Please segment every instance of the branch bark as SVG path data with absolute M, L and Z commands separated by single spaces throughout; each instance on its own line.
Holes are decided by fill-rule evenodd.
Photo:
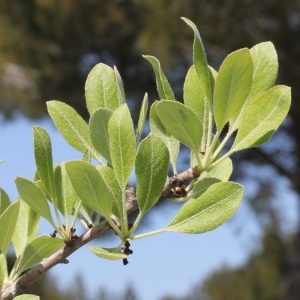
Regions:
M 19 295 L 26 293 L 26 290 L 38 279 L 50 269 L 59 264 L 67 264 L 68 262 L 67 257 L 92 240 L 100 236 L 111 228 L 107 221 L 103 221 L 99 225 L 95 226 L 85 233 L 69 243 L 59 250 L 30 269 L 13 282 L 11 285 L 4 285 L 1 292 L 0 300 L 10 300 Z M 163 189 L 162 196 L 170 198 L 178 198 L 178 192 L 176 192 L 176 188 L 181 188 L 200 175 L 196 168 L 189 168 L 189 169 L 179 174 L 175 175 L 168 180 Z M 130 187 L 126 189 L 126 210 L 128 214 L 138 209 L 138 205 L 134 188 Z

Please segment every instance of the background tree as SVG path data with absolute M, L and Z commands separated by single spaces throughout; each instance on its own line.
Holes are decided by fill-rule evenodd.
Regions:
M 300 149 L 299 127 L 300 113 L 298 78 L 299 56 L 300 4 L 299 0 L 275 1 L 262 0 L 222 1 L 195 0 L 159 1 L 121 0 L 117 1 L 79 1 L 58 2 L 53 0 L 41 1 L 27 0 L 1 1 L 0 8 L 0 60 L 2 71 L 0 109 L 7 116 L 11 116 L 13 112 L 20 111 L 31 117 L 39 117 L 45 113 L 45 102 L 54 97 L 67 102 L 84 115 L 83 86 L 86 75 L 92 66 L 100 61 L 111 65 L 116 64 L 124 79 L 127 94 L 132 100 L 132 104 L 137 106 L 145 89 L 154 97 L 154 77 L 144 72 L 146 64 L 141 58 L 140 53 L 155 55 L 163 61 L 168 57 L 168 63 L 164 65 L 169 73 L 170 80 L 176 88 L 178 98 L 182 97 L 178 82 L 182 82 L 183 75 L 191 63 L 190 58 L 186 55 L 190 48 L 191 32 L 178 21 L 179 16 L 185 16 L 191 19 L 198 25 L 210 57 L 218 57 L 212 63 L 216 68 L 227 53 L 240 47 L 251 46 L 261 41 L 272 40 L 279 54 L 280 72 L 280 82 L 292 86 L 293 102 L 286 125 L 272 145 L 238 156 L 240 163 L 236 175 L 240 178 L 255 180 L 257 188 L 249 199 L 252 206 L 262 216 L 263 224 L 271 222 L 266 213 L 276 202 L 283 201 L 278 195 L 282 177 L 288 180 L 287 190 L 295 192 L 299 201 L 300 189 L 299 163 Z M 294 249 L 285 278 L 285 285 L 289 295 L 287 299 L 298 299 L 300 293 L 297 287 L 299 280 L 297 275 L 300 257 L 300 226 L 295 237 Z M 248 163 L 255 164 L 254 173 Z

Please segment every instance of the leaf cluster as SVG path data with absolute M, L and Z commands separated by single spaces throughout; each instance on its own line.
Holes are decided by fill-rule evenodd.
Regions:
M 149 108 L 147 93 L 143 100 L 137 128 L 135 128 L 125 96 L 122 79 L 117 70 L 101 63 L 94 67 L 87 78 L 85 86 L 86 103 L 90 116 L 88 125 L 73 108 L 62 102 L 54 100 L 47 103 L 48 112 L 57 128 L 68 143 L 82 153 L 82 160 L 74 160 L 53 165 L 50 135 L 41 127 L 33 127 L 36 172 L 33 181 L 19 176 L 15 180 L 20 197 L 17 201 L 11 204 L 5 192 L 1 190 L 1 209 L 0 224 L 5 224 L 7 231 L 0 239 L 2 284 L 10 284 L 19 277 L 21 273 L 55 252 L 65 244 L 69 245 L 78 238 L 75 232 L 76 221 L 80 220 L 87 230 L 105 220 L 120 238 L 120 245 L 112 248 L 89 247 L 97 256 L 111 260 L 123 259 L 124 264 L 131 253 L 129 241 L 166 231 L 198 234 L 214 229 L 228 220 L 238 208 L 243 196 L 243 187 L 237 183 L 228 181 L 232 171 L 232 163 L 229 157 L 237 151 L 258 146 L 268 141 L 284 119 L 290 106 L 290 88 L 283 86 L 274 86 L 278 68 L 277 54 L 272 43 L 268 42 L 259 44 L 250 49 L 244 48 L 228 54 L 218 72 L 208 65 L 203 43 L 196 27 L 190 20 L 182 18 L 194 31 L 193 64 L 187 73 L 184 85 L 183 103 L 177 101 L 157 58 L 150 56 L 144 56 L 153 67 L 160 99 Z M 163 194 L 175 201 L 186 201 L 172 220 L 163 228 L 135 236 L 135 231 L 146 213 L 155 205 Z M 180 142 L 190 149 L 190 169 L 177 175 L 177 164 Z M 5 258 L 11 239 L 18 259 L 12 271 L 8 276 Z M 40 216 L 46 219 L 54 228 L 52 236 L 36 236 Z M 139 211 L 133 223 L 128 222 L 130 190 Z M 144 127 L 148 111 L 151 131 L 143 138 Z M 136 179 L 135 191 L 130 185 L 131 175 Z M 169 178 L 168 173 L 171 164 L 174 175 Z

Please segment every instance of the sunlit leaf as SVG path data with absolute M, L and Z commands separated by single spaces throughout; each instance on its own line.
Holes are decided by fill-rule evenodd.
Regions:
M 143 100 L 140 112 L 139 118 L 137 131 L 136 136 L 136 142 L 138 143 L 141 137 L 143 131 L 146 118 L 149 106 L 148 101 L 148 94 L 146 93 Z
M 36 126 L 33 127 L 34 143 L 34 152 L 35 160 L 39 177 L 45 187 L 47 191 L 51 196 L 52 199 L 55 199 L 55 185 L 54 180 L 53 167 L 52 150 L 50 137 L 47 132 L 47 131 L 42 128 Z
M 123 104 L 115 111 L 109 121 L 108 128 L 109 137 L 110 149 L 112 164 L 115 174 L 121 188 L 124 189 L 126 185 L 130 175 L 134 162 L 135 158 L 136 142 L 136 138 L 134 133 L 133 122 L 128 108 L 126 104 Z
M 6 254 L 7 251 L 12 238 L 18 218 L 19 206 L 20 205 L 19 201 L 17 201 L 13 203 L 1 214 L 0 219 L 0 226 L 1 230 L 0 239 L 0 251 L 5 254 Z
M 43 217 L 47 220 L 55 227 L 47 200 L 44 194 L 40 188 L 33 182 L 23 177 L 18 176 L 15 180 L 15 182 L 17 186 L 18 191 L 22 199 L 37 213 Z
M 136 191 L 137 198 L 139 206 L 141 212 L 144 213 L 152 207 L 157 201 L 161 195 L 167 176 L 168 169 L 169 163 L 169 153 L 167 148 L 160 138 L 152 134 L 151 134 L 142 141 L 139 147 L 136 159 L 135 167 L 136 173 L 137 184 Z
M 221 66 L 216 79 L 214 94 L 215 99 L 214 104 L 214 115 L 216 124 L 219 131 L 221 131 L 227 122 L 236 116 L 247 99 L 251 88 L 253 69 L 253 65 L 249 49 L 244 48 L 231 53 L 226 57 Z
M 0 251 L 0 292 L 2 289 L 3 284 L 8 278 L 7 263 L 6 259 L 6 255 Z
M 90 164 L 86 162 L 82 161 L 70 161 L 66 163 L 66 170 L 73 186 L 73 187 L 77 194 L 84 204 L 103 215 L 106 217 L 109 217 L 111 213 L 111 209 L 112 205 L 109 192 L 108 191 L 105 183 L 96 168 Z
M 227 181 L 229 178 L 232 172 L 233 168 L 231 159 L 228 156 L 227 158 L 223 160 L 216 165 L 206 173 L 206 177 L 212 177 L 220 179 L 222 181 Z
M 291 97 L 291 88 L 284 86 L 276 86 L 251 102 L 245 109 L 242 116 L 241 121 L 237 135 L 233 145 L 231 151 L 236 151 L 247 148 L 259 146 L 269 140 L 269 139 L 283 121 L 287 114 L 290 107 Z
M 39 224 L 40 215 L 31 209 L 30 206 L 21 199 L 20 202 L 20 206 L 19 210 L 18 221 L 16 225 L 12 239 L 13 244 L 16 255 L 18 258 L 22 254 L 25 247 L 28 242 L 29 242 L 37 235 Z
M 124 89 L 122 80 L 120 75 L 116 67 L 114 67 L 114 71 L 117 85 L 118 93 L 118 99 L 119 105 L 120 105 L 126 102 L 125 92 Z
M 14 298 L 16 300 L 40 300 L 40 297 L 32 294 L 23 294 L 25 295 L 20 295 Z
M 67 219 L 74 213 L 74 209 L 75 203 L 78 203 L 79 199 L 76 192 L 75 191 L 68 175 L 66 171 L 65 164 L 66 163 L 60 163 L 59 165 L 55 166 L 54 172 L 55 178 L 56 192 L 58 208 L 63 215 L 64 215 L 65 219 Z
M 91 251 L 99 257 L 106 259 L 113 260 L 117 260 L 127 258 L 127 255 L 124 254 L 120 252 L 121 251 L 117 248 L 102 248 L 94 246 L 90 246 L 89 249 Z
M 276 51 L 272 42 L 264 42 L 256 45 L 250 49 L 250 52 L 253 63 L 253 79 L 250 93 L 248 101 L 250 101 L 260 95 L 274 86 L 277 77 L 278 71 L 278 59 Z
M 158 100 L 151 105 L 149 118 L 150 122 L 151 132 L 161 138 L 165 143 L 168 148 L 170 156 L 170 161 L 173 168 L 174 173 L 177 173 L 176 163 L 178 157 L 180 144 L 178 140 L 174 137 L 168 133 L 165 127 L 162 123 L 158 115 L 157 110 Z
M 91 149 L 91 153 L 94 158 L 98 158 L 98 153 L 93 149 L 87 123 L 83 119 L 73 108 L 66 104 L 59 101 L 52 100 L 47 102 L 48 111 L 57 128 L 67 142 L 72 146 L 79 151 L 83 153 L 89 148 Z
M 188 147 L 197 152 L 200 146 L 202 134 L 202 126 L 201 122 L 195 113 L 191 109 L 180 103 L 175 101 L 162 101 L 157 104 L 157 111 L 161 121 L 169 133 Z
M 99 166 L 101 167 L 97 167 L 97 169 L 104 182 L 106 186 L 106 188 L 110 196 L 109 197 L 112 203 L 112 213 L 120 219 L 124 218 L 123 217 L 123 213 L 122 192 L 119 185 L 114 172 L 111 168 L 104 166 Z
M 14 275 L 15 278 L 19 276 L 22 272 L 32 267 L 38 263 L 43 259 L 48 257 L 57 251 L 65 245 L 64 241 L 62 239 L 49 237 L 51 236 L 42 235 L 42 236 L 37 237 L 30 242 L 26 247 L 23 254 L 21 259 L 18 263 L 17 271 Z
M 100 108 L 95 111 L 94 112 L 91 117 L 89 127 L 91 139 L 93 145 L 98 152 L 109 162 L 111 162 L 110 150 L 109 146 L 108 123 L 112 115 L 112 111 L 106 108 Z
M 97 108 L 107 108 L 111 110 L 114 110 L 120 105 L 119 100 L 119 88 L 117 84 L 116 77 L 114 70 L 110 67 L 102 63 L 99 63 L 92 69 L 87 78 L 85 86 L 85 92 L 87 107 L 91 116 Z
M 0 189 L 0 214 L 1 216 L 2 212 L 6 210 L 6 208 L 10 205 L 10 201 L 8 196 L 6 192 L 1 188 Z
M 165 229 L 167 231 L 172 231 L 197 234 L 212 230 L 223 224 L 226 221 L 232 216 L 239 206 L 243 195 L 243 187 L 237 183 L 231 182 L 220 182 L 213 185 L 207 189 L 205 193 L 198 198 L 192 199 L 185 203 L 171 222 Z
M 188 197 L 197 198 L 201 196 L 209 187 L 216 183 L 220 182 L 220 179 L 211 177 L 206 177 L 202 179 L 201 179 L 195 183 L 192 190 L 188 195 Z
M 175 99 L 175 97 L 171 87 L 167 79 L 162 70 L 160 63 L 156 57 L 145 55 L 143 57 L 150 62 L 152 66 L 155 73 L 157 88 L 160 99 L 176 100 Z
M 201 91 L 201 94 L 206 98 L 203 102 L 212 102 L 212 97 L 213 85 L 211 81 L 212 78 L 207 61 L 205 50 L 198 30 L 196 26 L 193 22 L 186 18 L 182 18 L 192 29 L 194 32 L 193 58 L 196 73 L 198 77 L 198 85 Z

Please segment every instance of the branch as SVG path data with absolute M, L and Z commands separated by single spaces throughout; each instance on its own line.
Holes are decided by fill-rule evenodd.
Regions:
M 50 269 L 56 265 L 63 263 L 63 264 L 67 264 L 68 262 L 67 258 L 74 252 L 89 242 L 96 238 L 97 238 L 107 231 L 112 229 L 107 221 L 103 221 L 99 225 L 95 226 L 85 233 L 67 244 L 59 250 L 30 269 L 13 282 L 11 285 L 4 285 L 0 296 L 0 300 L 10 300 L 19 295 L 26 293 L 26 290 L 38 279 Z M 189 169 L 170 178 L 165 185 L 162 194 L 162 196 L 170 198 L 179 198 L 176 189 L 184 186 L 199 176 L 200 174 L 196 168 L 189 168 Z M 126 212 L 129 214 L 138 209 L 138 205 L 135 193 L 134 188 L 130 187 L 125 190 L 126 198 Z

